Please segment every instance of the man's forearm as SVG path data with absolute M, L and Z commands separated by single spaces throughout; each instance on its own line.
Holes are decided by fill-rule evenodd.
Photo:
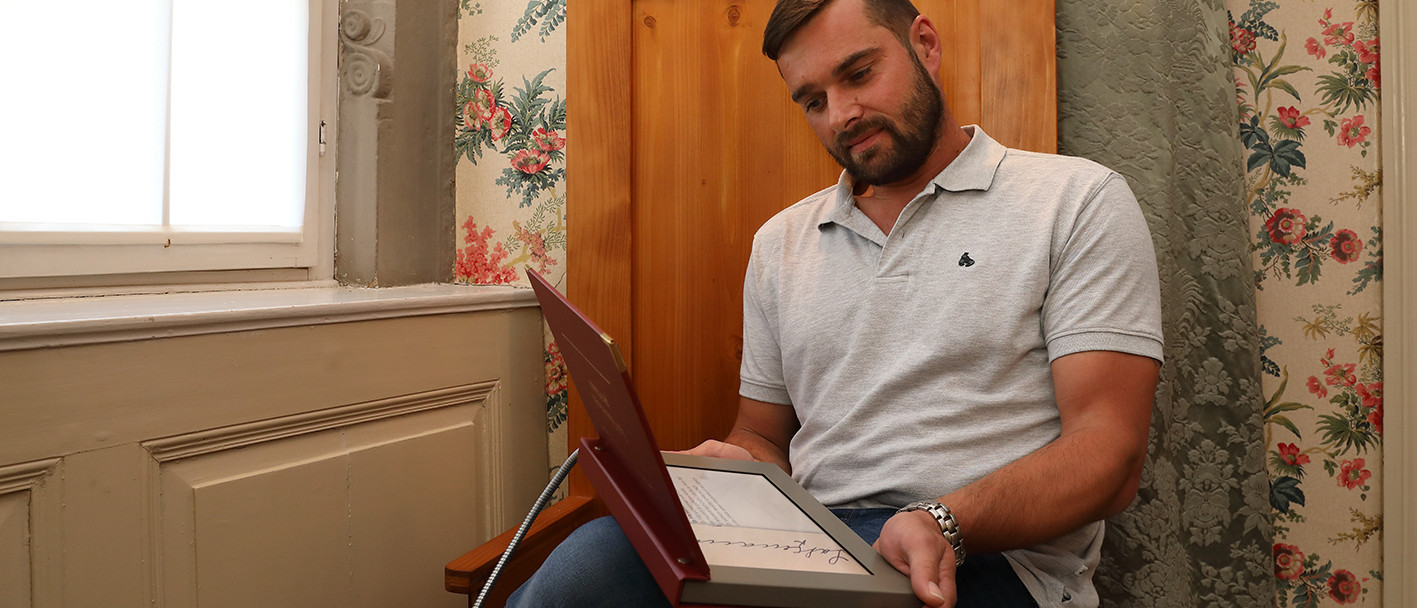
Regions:
M 1130 502 L 1135 493 L 1134 477 L 1141 467 L 1146 452 L 1123 445 L 1103 429 L 1084 429 L 1058 439 L 1041 449 L 959 490 L 939 498 L 956 516 L 970 553 L 989 553 L 1035 545 L 1061 536 L 1086 524 L 1109 516 Z
M 791 467 L 785 446 L 780 446 L 771 440 L 749 429 L 735 427 L 725 439 L 725 443 L 729 443 L 743 448 L 751 454 L 754 460 L 776 464 L 786 472 L 791 474 Z

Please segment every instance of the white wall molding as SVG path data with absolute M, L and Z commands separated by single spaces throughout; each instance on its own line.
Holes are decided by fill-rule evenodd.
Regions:
M 377 289 L 349 287 L 198 292 L 55 299 L 0 301 L 0 351 L 114 342 L 287 327 L 530 307 L 537 306 L 532 290 L 507 287 L 429 284 Z
M 143 442 L 143 446 L 157 462 L 167 462 L 300 435 L 317 432 L 446 407 L 473 404 L 484 404 L 490 400 L 495 403 L 499 381 L 490 381 L 355 404 L 267 420 L 206 430 Z
M 1384 379 L 1383 506 L 1383 604 L 1394 608 L 1417 604 L 1417 555 L 1417 485 L 1412 478 L 1417 472 L 1417 382 L 1412 373 L 1417 362 L 1417 266 L 1417 174 L 1417 109 L 1417 15 L 1411 2 L 1381 2 L 1380 7 L 1380 37 L 1383 42 L 1382 75 L 1383 258 Z

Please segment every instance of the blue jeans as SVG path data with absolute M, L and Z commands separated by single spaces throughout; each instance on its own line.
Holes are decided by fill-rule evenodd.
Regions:
M 667 608 L 671 606 L 613 518 L 603 517 L 580 527 L 552 552 L 540 569 L 508 599 L 507 608 Z M 1032 608 L 1038 606 L 1001 554 L 970 555 L 957 574 L 958 608 Z M 833 513 L 870 545 L 874 543 L 886 521 L 894 514 L 895 509 L 832 509 Z

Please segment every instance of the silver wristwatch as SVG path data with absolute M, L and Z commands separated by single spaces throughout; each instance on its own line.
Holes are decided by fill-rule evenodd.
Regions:
M 919 510 L 925 511 L 933 517 L 939 526 L 942 534 L 953 550 L 957 567 L 963 564 L 966 556 L 963 540 L 957 520 L 947 507 L 936 501 L 929 500 L 915 502 L 898 509 L 897 513 Z

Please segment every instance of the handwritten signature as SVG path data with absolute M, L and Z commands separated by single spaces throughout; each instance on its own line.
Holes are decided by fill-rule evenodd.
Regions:
M 826 559 L 828 564 L 835 565 L 844 560 L 849 563 L 854 560 L 841 548 L 807 547 L 805 539 L 786 544 L 776 543 L 754 543 L 743 541 L 720 540 L 710 539 L 698 539 L 699 544 L 736 546 L 741 548 L 771 550 L 781 551 L 789 555 L 800 556 L 808 560 L 816 555 L 828 556 Z

